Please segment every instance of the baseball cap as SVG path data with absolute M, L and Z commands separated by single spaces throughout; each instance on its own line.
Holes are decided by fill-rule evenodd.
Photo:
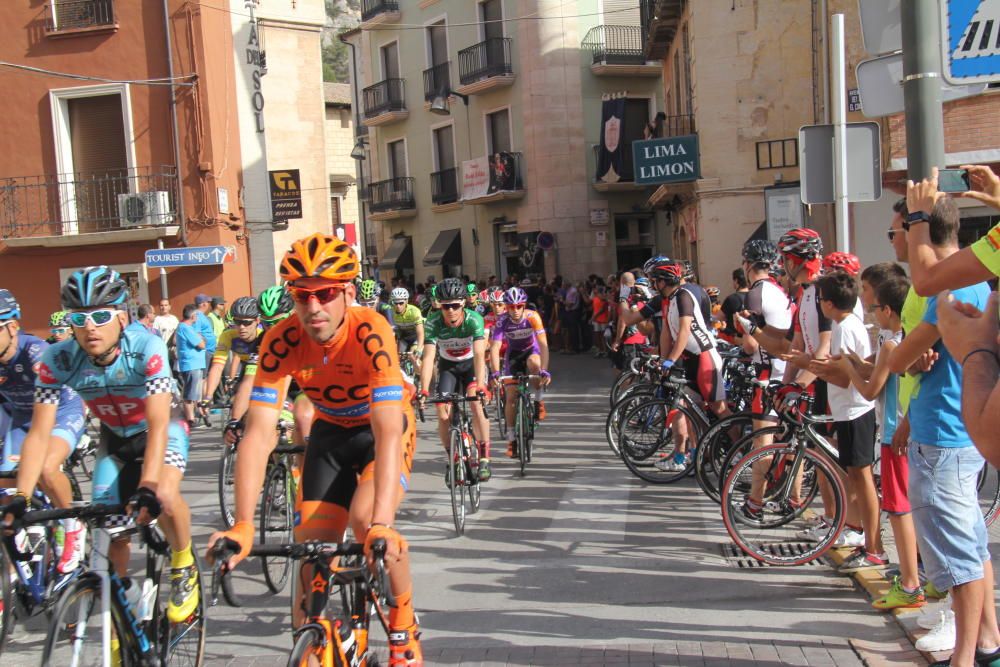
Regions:
M 211 300 L 211 304 L 213 308 L 221 305 L 225 305 L 226 301 L 223 297 L 213 297 Z
M 211 301 L 211 297 L 203 293 L 199 293 L 195 298 L 195 305 L 200 305 L 207 302 Z

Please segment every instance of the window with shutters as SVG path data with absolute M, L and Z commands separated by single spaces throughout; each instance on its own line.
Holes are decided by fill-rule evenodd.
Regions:
M 484 40 L 504 37 L 502 5 L 500 0 L 486 0 L 480 3 L 480 16 L 482 23 L 482 32 Z
M 603 25 L 616 25 L 641 26 L 639 3 L 635 0 L 599 0 L 601 17 Z
M 387 150 L 389 174 L 389 178 L 394 179 L 406 177 L 408 173 L 406 161 L 406 155 L 405 140 L 401 139 L 387 143 Z
M 500 152 L 510 152 L 512 149 L 512 142 L 509 109 L 505 108 L 491 113 L 486 113 L 487 141 L 487 151 L 489 155 Z
M 429 62 L 430 67 L 444 64 L 448 62 L 447 28 L 443 19 L 432 24 L 427 27 L 427 39 Z
M 381 47 L 381 56 L 383 71 L 383 80 L 394 79 L 398 79 L 400 70 L 398 43 L 394 42 Z

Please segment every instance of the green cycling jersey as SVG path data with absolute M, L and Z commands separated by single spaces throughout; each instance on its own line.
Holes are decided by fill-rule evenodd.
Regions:
M 390 323 L 396 330 L 398 336 L 408 337 L 416 334 L 416 327 L 424 321 L 423 315 L 421 314 L 420 309 L 413 305 L 408 304 L 402 313 L 397 312 L 393 307 L 389 312 L 389 319 Z
M 458 327 L 450 327 L 446 325 L 440 312 L 433 313 L 425 322 L 425 344 L 436 344 L 441 359 L 453 362 L 463 361 L 473 358 L 473 341 L 485 339 L 484 322 L 482 316 L 466 307 L 463 321 Z

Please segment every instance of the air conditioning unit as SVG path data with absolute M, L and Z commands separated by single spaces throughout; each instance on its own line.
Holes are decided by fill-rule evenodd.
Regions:
M 139 193 L 124 193 L 118 195 L 118 204 L 120 227 L 130 227 L 163 225 L 173 221 L 174 217 L 170 204 L 169 193 L 165 191 L 151 191 Z

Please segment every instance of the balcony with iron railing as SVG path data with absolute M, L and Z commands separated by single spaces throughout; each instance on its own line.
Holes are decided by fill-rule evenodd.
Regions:
M 60 174 L 33 176 L 0 177 L 0 241 L 10 246 L 44 245 L 49 246 L 76 245 L 148 239 L 177 234 L 176 218 L 178 187 L 177 171 L 173 166 L 145 166 L 98 174 Z
M 662 125 L 657 135 L 651 138 L 665 138 L 695 134 L 697 133 L 694 114 L 683 114 L 679 115 L 666 116 L 663 120 Z
M 638 26 L 616 25 L 600 25 L 592 28 L 585 37 L 581 45 L 583 49 L 591 52 L 592 56 L 591 70 L 595 75 L 602 76 L 609 75 L 655 77 L 660 76 L 662 69 L 662 63 L 647 61 L 642 49 L 642 29 Z
M 655 60 L 665 57 L 673 40 L 679 29 L 682 17 L 688 0 L 640 0 L 640 17 L 644 56 L 648 59 Z
M 46 15 L 46 33 L 50 38 L 65 37 L 80 34 L 91 34 L 95 32 L 115 32 L 118 28 L 114 4 L 114 0 L 53 0 L 45 5 Z
M 368 126 L 378 126 L 385 125 L 406 119 L 409 114 L 405 104 L 404 85 L 404 80 L 400 78 L 390 78 L 363 89 L 362 93 L 364 116 L 364 124 Z
M 458 170 L 454 167 L 430 173 L 431 181 L 432 201 L 435 206 L 444 206 L 458 202 L 459 198 L 458 177 Z
M 399 0 L 362 0 L 361 5 L 361 12 L 362 28 L 366 28 L 383 23 L 397 22 L 400 18 Z
M 480 205 L 524 198 L 525 194 L 523 156 L 521 152 L 498 152 L 480 159 L 485 161 L 485 165 L 476 168 L 474 163 L 467 173 L 463 167 L 462 180 L 462 203 Z
M 368 194 L 369 208 L 371 212 L 370 219 L 378 221 L 412 217 L 416 215 L 416 205 L 414 193 L 414 185 L 415 179 L 411 177 L 397 177 L 379 181 L 371 182 L 368 186 Z
M 423 71 L 424 92 L 425 102 L 432 102 L 434 98 L 440 95 L 445 94 L 451 91 L 450 66 L 450 61 L 433 66 Z
M 468 95 L 482 93 L 500 87 L 513 85 L 514 79 L 512 56 L 512 38 L 505 37 L 501 38 L 492 38 L 458 51 L 460 84 L 456 91 Z

